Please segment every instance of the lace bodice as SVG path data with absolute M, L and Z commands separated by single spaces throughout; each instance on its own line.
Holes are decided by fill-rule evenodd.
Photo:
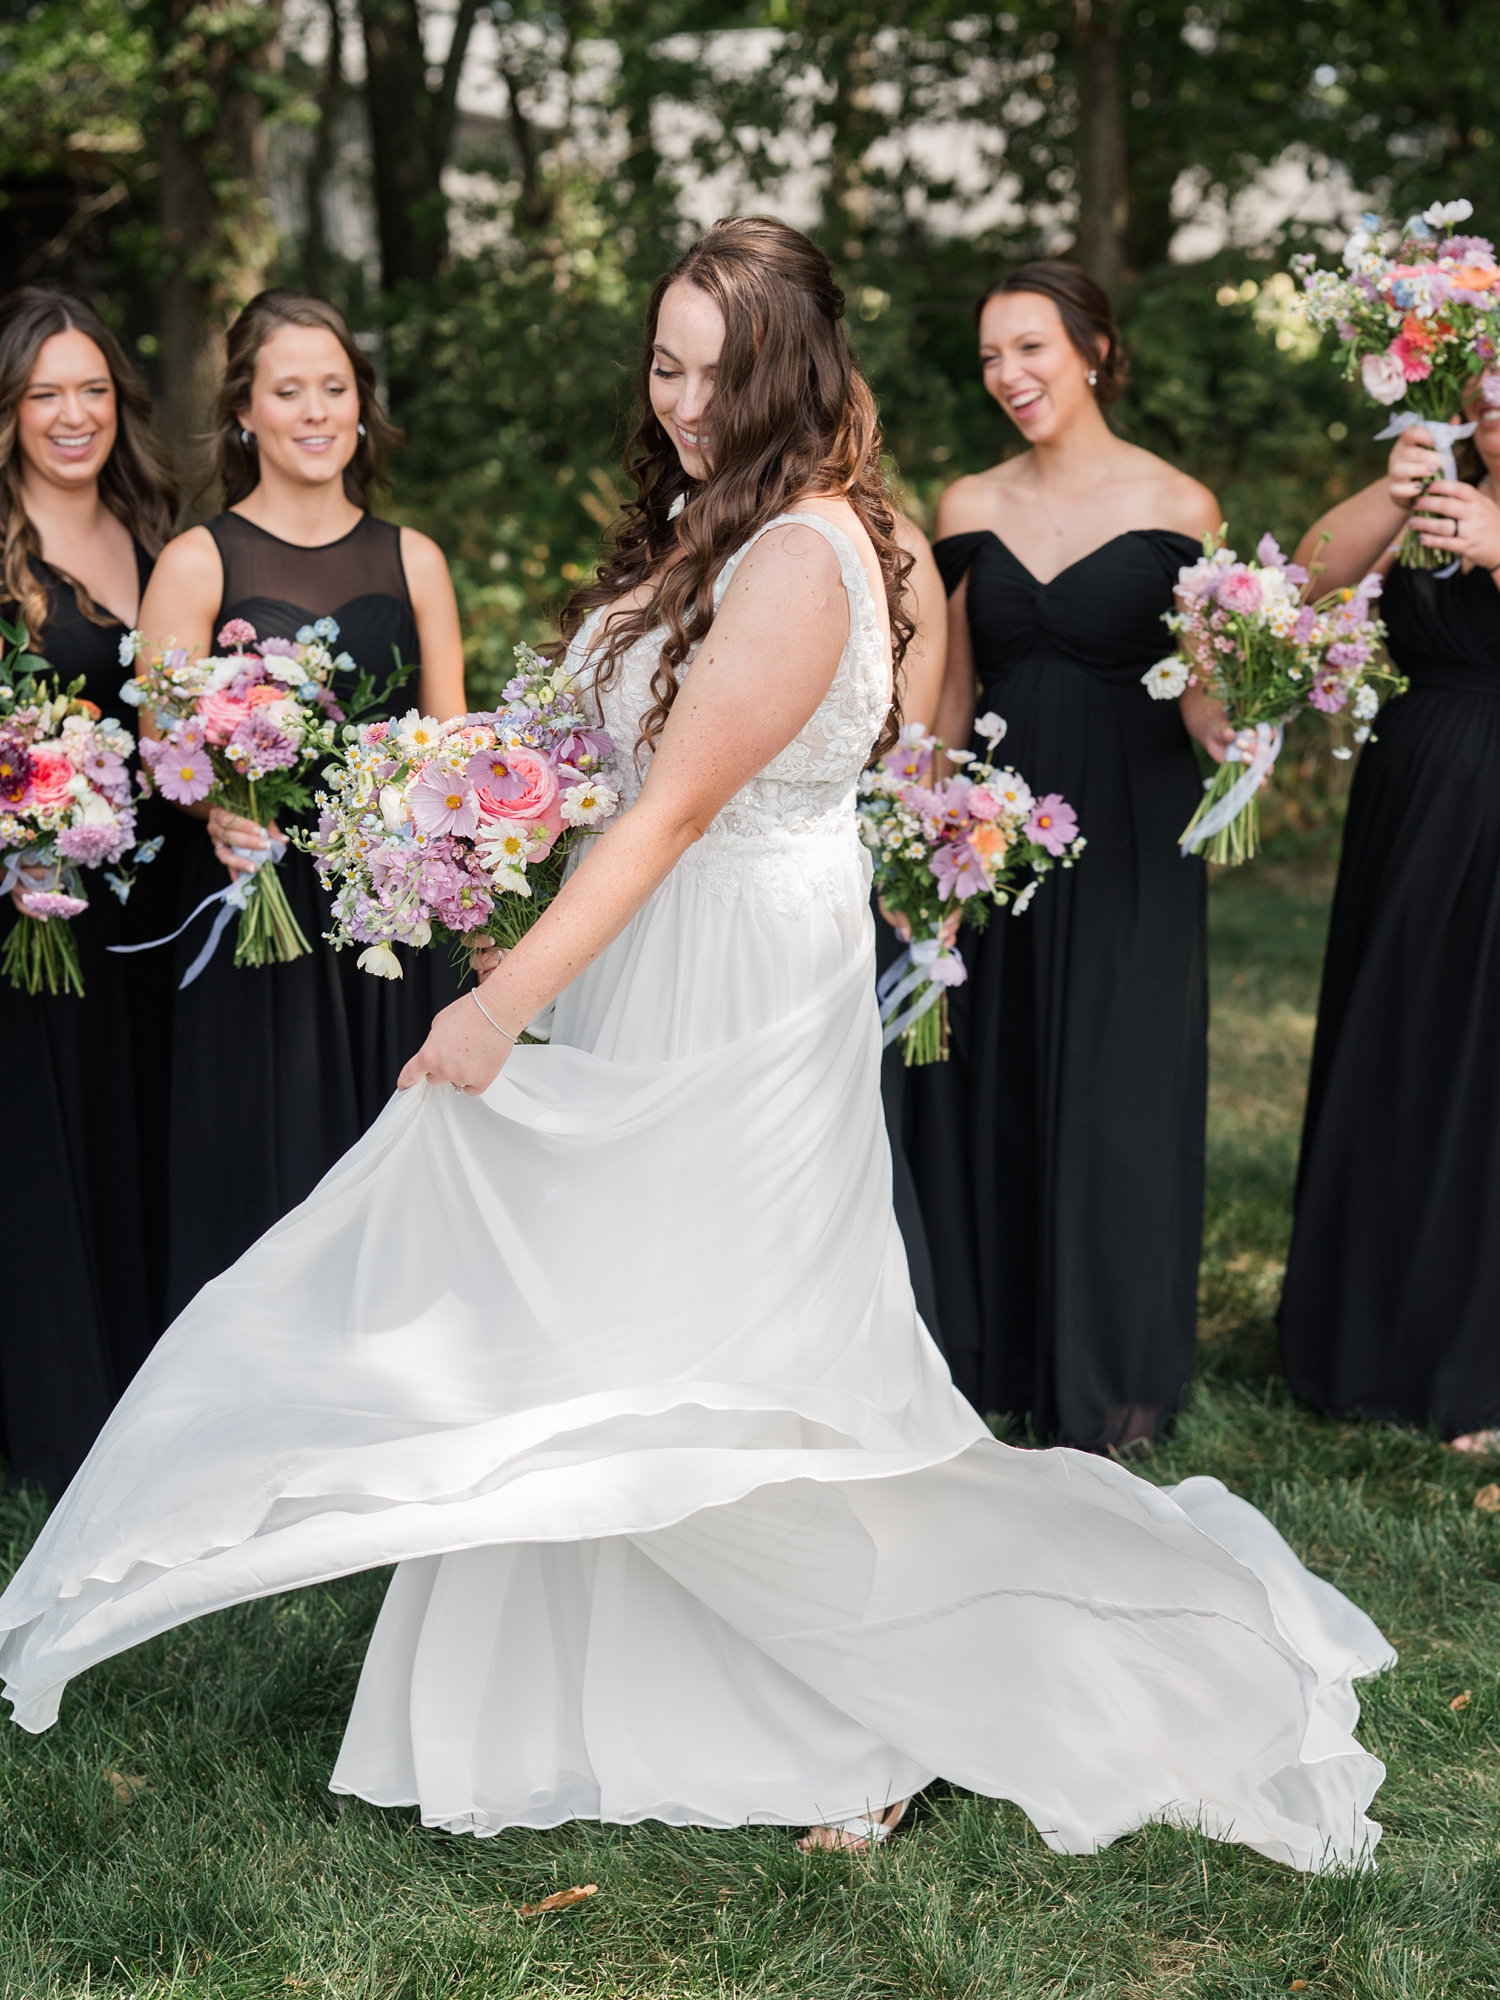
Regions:
M 828 692 L 799 735 L 732 799 L 678 866 L 726 898 L 752 892 L 768 898 L 780 912 L 797 913 L 818 893 L 848 887 L 851 864 L 866 866 L 854 818 L 856 784 L 889 706 L 889 676 L 880 621 L 864 565 L 848 534 L 816 513 L 790 512 L 776 517 L 729 558 L 715 583 L 714 602 L 718 608 L 740 563 L 762 533 L 787 521 L 807 525 L 825 537 L 837 556 L 849 603 L 850 631 Z M 649 748 L 633 753 L 641 716 L 654 704 L 650 688 L 663 640 L 660 630 L 645 635 L 625 652 L 617 679 L 596 697 L 600 720 L 616 747 L 609 774 L 627 807 L 638 796 L 651 756 Z M 572 642 L 569 660 L 584 681 L 602 610 L 593 613 Z M 691 670 L 692 654 L 679 673 Z

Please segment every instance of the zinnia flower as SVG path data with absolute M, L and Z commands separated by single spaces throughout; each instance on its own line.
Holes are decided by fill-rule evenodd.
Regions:
M 1027 838 L 1041 845 L 1054 857 L 1062 855 L 1079 830 L 1076 815 L 1060 794 L 1048 794 L 1037 800 L 1025 830 Z
M 206 797 L 213 785 L 213 769 L 202 748 L 184 751 L 162 746 L 157 754 L 154 766 L 155 781 L 164 796 L 174 804 L 187 805 L 196 803 Z
M 411 816 L 419 831 L 431 835 L 450 834 L 473 836 L 481 819 L 475 787 L 465 779 L 429 764 L 413 785 L 409 798 Z

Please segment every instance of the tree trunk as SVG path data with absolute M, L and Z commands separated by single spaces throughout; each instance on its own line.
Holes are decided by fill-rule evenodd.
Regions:
M 360 0 L 367 69 L 366 93 L 372 144 L 374 192 L 383 284 L 388 291 L 404 283 L 429 284 L 443 265 L 448 253 L 447 219 L 440 185 L 441 161 L 434 159 L 431 138 L 433 104 L 426 80 L 427 63 L 416 0 Z
M 266 195 L 266 146 L 259 78 L 278 63 L 282 0 L 168 0 L 148 15 L 154 35 L 161 108 L 157 144 L 161 175 L 159 219 L 163 265 L 158 324 L 161 388 L 158 427 L 189 489 L 202 474 L 201 451 L 222 361 L 224 335 L 233 316 L 261 287 L 275 245 Z
M 1080 263 L 1112 295 L 1117 293 L 1125 269 L 1125 241 L 1129 204 L 1124 112 L 1119 66 L 1121 27 L 1121 0 L 1075 0 L 1071 54 L 1078 108 L 1075 153 L 1079 207 L 1077 252 Z

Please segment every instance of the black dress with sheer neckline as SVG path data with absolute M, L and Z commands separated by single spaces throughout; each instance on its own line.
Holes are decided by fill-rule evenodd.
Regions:
M 434 1013 L 458 996 L 462 982 L 442 949 L 402 953 L 405 978 L 391 983 L 359 972 L 354 952 L 335 953 L 323 939 L 331 914 L 310 858 L 291 848 L 279 866 L 288 901 L 313 950 L 288 964 L 236 969 L 232 962 L 232 930 L 203 974 L 177 998 L 172 1097 L 170 1303 L 174 1314 L 308 1192 L 381 1111 L 405 1060 L 421 1046 Z M 337 645 L 382 686 L 395 658 L 419 666 L 419 637 L 401 557 L 399 527 L 366 514 L 346 536 L 315 548 L 292 545 L 231 511 L 206 523 L 219 551 L 225 580 L 213 636 L 231 619 L 246 620 L 260 637 L 294 638 L 298 629 L 328 615 L 340 626 Z M 182 917 L 227 879 L 204 832 L 193 844 L 182 897 Z M 202 916 L 176 947 L 179 978 L 200 948 L 208 918 Z M 392 698 L 398 712 L 417 700 L 415 678 Z
M 1392 656 L 1412 688 L 1382 713 L 1352 786 L 1324 970 L 1299 1170 L 1295 1221 L 1280 1316 L 1285 1373 L 1297 1394 L 1329 1413 L 1439 1428 L 1445 1438 L 1500 1425 L 1500 884 L 1500 590 L 1483 570 L 1444 576 L 1397 566 L 1387 580 L 1382 606 Z
M 1183 1399 L 1193 1375 L 1203 1190 L 1207 1019 L 1205 866 L 1181 856 L 1177 840 L 1202 792 L 1197 760 L 1175 705 L 1152 701 L 1140 678 L 1171 644 L 1162 623 L 1180 567 L 1199 552 L 1189 536 L 1156 529 L 1120 535 L 1043 584 L 991 531 L 948 537 L 933 549 L 951 595 L 966 575 L 979 711 L 995 710 L 1009 725 L 1001 751 L 1037 795 L 1057 791 L 1075 808 L 1088 848 L 1073 870 L 1051 872 L 1022 918 L 997 913 L 982 934 L 960 934 L 970 980 L 951 994 L 952 1058 L 908 1073 L 904 1134 L 931 1245 L 942 1341 L 957 1383 L 980 1411 L 1028 1422 L 1037 1438 L 1100 1449 L 1152 1436 Z
M 155 862 L 140 868 L 129 902 L 122 908 L 98 871 L 87 871 L 89 908 L 72 922 L 85 985 L 85 995 L 28 996 L 0 978 L 0 1036 L 12 1130 L 23 1137 L 7 1214 L 7 1278 L 0 1324 L 0 1407 L 9 1477 L 60 1496 L 164 1322 L 165 1246 L 160 1182 L 165 1152 L 172 988 L 165 954 L 111 955 L 108 946 L 161 935 L 171 924 L 184 848 L 182 816 L 151 800 L 137 808 L 137 838 L 167 837 Z M 135 714 L 118 696 L 128 672 L 119 662 L 122 621 L 93 622 L 80 610 L 73 586 L 46 563 L 32 561 L 47 596 L 47 625 L 35 641 L 64 687 L 82 677 L 82 695 L 135 734 Z M 8 896 L 0 901 L 0 942 L 17 919 Z M 136 558 L 142 592 L 153 564 L 137 543 Z

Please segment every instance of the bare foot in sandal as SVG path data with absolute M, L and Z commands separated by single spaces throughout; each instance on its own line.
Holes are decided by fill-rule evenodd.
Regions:
M 838 1826 L 814 1825 L 797 1844 L 801 1851 L 830 1850 L 852 1852 L 863 1852 L 889 1838 L 904 1817 L 909 1801 L 902 1799 L 881 1813 Z

